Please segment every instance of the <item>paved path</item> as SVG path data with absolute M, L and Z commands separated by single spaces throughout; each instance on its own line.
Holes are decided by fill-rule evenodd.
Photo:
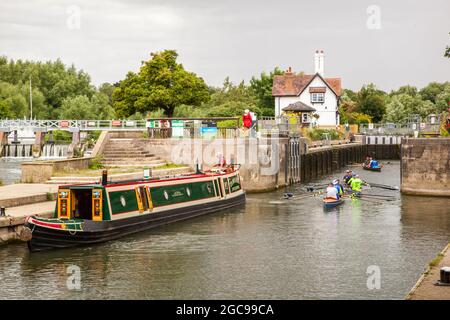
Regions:
M 52 192 L 53 193 L 57 192 L 58 187 L 57 185 L 41 184 L 11 184 L 13 185 L 1 186 L 0 189 L 0 200 L 19 197 L 30 196 L 45 194 L 48 192 Z
M 14 185 L 0 186 L 0 205 L 8 208 L 23 205 L 42 202 L 48 201 L 48 193 L 55 194 L 57 193 L 58 187 L 60 185 L 54 184 L 12 184 Z
M 44 202 L 14 207 L 6 209 L 6 215 L 8 215 L 12 217 L 18 217 L 41 214 L 40 215 L 44 214 L 48 214 L 50 212 L 54 212 L 55 206 L 56 201 L 46 201 L 48 202 Z
M 450 300 L 450 286 L 438 286 L 434 285 L 440 278 L 440 269 L 445 266 L 450 267 L 450 243 L 443 251 L 442 253 L 444 256 L 440 262 L 435 266 L 429 268 L 428 272 L 425 272 L 419 280 L 415 287 L 411 291 L 406 298 L 412 300 Z

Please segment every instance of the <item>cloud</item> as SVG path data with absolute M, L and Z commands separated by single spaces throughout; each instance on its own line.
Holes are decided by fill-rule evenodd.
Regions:
M 448 80 L 449 62 L 441 54 L 448 43 L 449 21 L 446 16 L 450 8 L 450 3 L 445 0 L 436 0 L 432 6 L 420 1 L 378 1 L 381 12 L 381 29 L 376 31 L 367 29 L 367 8 L 373 2 L 352 0 L 346 2 L 283 0 L 272 2 L 254 1 L 184 0 L 124 0 L 32 1 L 0 2 L 0 53 L 16 59 L 55 59 L 59 57 L 67 64 L 73 63 L 89 73 L 96 84 L 119 81 L 130 70 L 137 71 L 142 60 L 148 59 L 150 52 L 166 49 L 176 49 L 184 66 L 202 76 L 209 84 L 220 85 L 227 75 L 235 81 L 248 80 L 254 75 L 277 66 L 312 72 L 313 67 L 312 54 L 317 47 L 326 51 L 325 74 L 332 76 L 341 76 L 345 86 L 355 89 L 368 82 L 373 82 L 385 89 L 391 89 L 406 83 L 421 86 L 432 80 L 441 81 Z M 80 8 L 80 28 L 68 28 L 68 19 L 72 18 L 66 9 L 72 6 Z

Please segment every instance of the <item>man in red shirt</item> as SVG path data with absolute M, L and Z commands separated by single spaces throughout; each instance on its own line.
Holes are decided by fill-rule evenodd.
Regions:
M 245 132 L 245 135 L 247 135 L 248 130 L 251 128 L 252 124 L 252 118 L 249 110 L 247 109 L 246 109 L 243 116 L 243 124 Z

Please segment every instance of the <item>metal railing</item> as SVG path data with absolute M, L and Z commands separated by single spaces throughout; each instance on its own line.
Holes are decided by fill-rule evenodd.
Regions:
M 359 131 L 361 134 L 370 135 L 386 135 L 409 136 L 413 136 L 416 132 L 419 134 L 439 134 L 440 130 L 440 126 L 439 123 L 409 123 L 405 124 L 389 123 L 384 123 L 382 124 L 361 124 Z
M 153 139 L 166 139 L 170 138 L 187 139 L 233 139 L 238 138 L 243 136 L 242 130 L 236 127 L 232 127 L 206 128 L 211 130 L 205 130 L 204 131 L 205 127 L 179 127 L 175 128 L 147 128 L 148 138 Z
M 0 130 L 5 131 L 24 130 L 24 129 L 48 131 L 55 130 L 72 131 L 79 130 L 86 131 L 119 130 L 142 131 L 146 129 L 147 121 L 145 120 L 27 120 L 15 119 L 13 120 L 0 120 Z

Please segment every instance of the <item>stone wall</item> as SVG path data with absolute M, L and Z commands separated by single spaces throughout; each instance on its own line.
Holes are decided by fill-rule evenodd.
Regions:
M 274 189 L 285 185 L 285 149 L 288 142 L 288 138 L 248 139 L 217 139 L 213 140 L 201 139 L 141 139 L 134 140 L 134 144 L 153 154 L 173 163 L 189 165 L 194 170 L 197 163 L 205 170 L 218 163 L 218 155 L 221 154 L 225 157 L 227 163 L 241 164 L 241 172 L 244 188 L 250 192 L 261 192 Z
M 50 179 L 55 172 L 60 171 L 64 171 L 79 170 L 88 168 L 89 164 L 92 159 L 91 157 L 86 157 L 82 158 L 78 158 L 59 160 L 26 162 L 21 164 L 22 175 L 21 176 L 21 183 L 41 183 L 45 182 Z
M 443 196 L 450 196 L 450 138 L 412 138 L 403 140 L 401 151 L 401 189 L 402 193 L 416 195 Z

